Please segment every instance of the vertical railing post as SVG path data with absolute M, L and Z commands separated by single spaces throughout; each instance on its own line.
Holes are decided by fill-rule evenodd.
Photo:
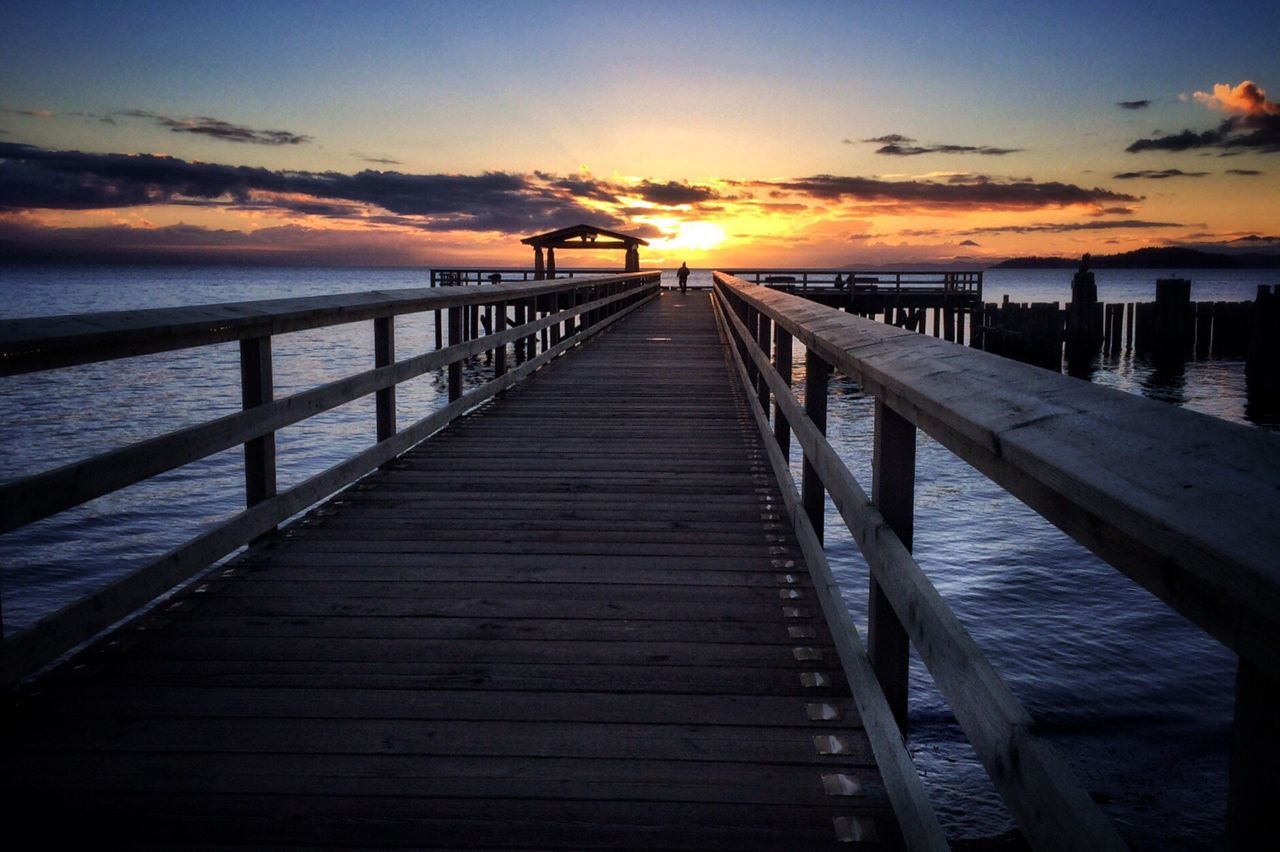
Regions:
M 240 340 L 240 356 L 242 395 L 242 407 L 247 410 L 270 402 L 273 397 L 273 373 L 270 335 Z M 244 443 L 245 467 L 246 504 L 249 508 L 274 496 L 277 490 L 275 434 L 269 433 L 258 438 L 252 439 Z
M 396 434 L 396 387 L 392 385 L 376 392 L 376 433 L 378 443 L 386 440 Z M 394 316 L 375 318 L 374 323 L 374 361 L 377 368 L 388 366 L 395 363 Z
M 875 407 L 872 501 L 906 548 L 911 550 L 913 535 L 913 502 L 916 446 L 916 427 L 877 397 Z M 903 735 L 907 734 L 907 699 L 909 652 L 909 638 L 879 583 L 872 576 L 868 617 L 868 654 L 885 696 Z
M 529 335 L 527 339 L 526 353 L 528 358 L 531 359 L 535 357 L 538 351 L 538 333 L 534 332 Z M 527 312 L 528 320 L 531 324 L 536 321 L 538 317 L 538 300 L 535 295 L 528 300 L 528 307 Z
M 507 353 L 506 344 L 499 344 L 494 351 L 494 362 L 495 378 L 500 377 L 507 371 Z M 507 316 L 507 302 L 500 302 L 495 305 L 494 327 L 496 335 L 505 331 L 508 327 Z
M 464 317 L 465 305 L 448 308 L 449 334 L 449 346 L 464 343 Z M 448 398 L 451 403 L 462 395 L 462 360 L 456 357 L 448 364 Z
M 763 351 L 766 361 L 770 356 L 770 343 L 771 321 L 769 317 L 762 312 L 757 312 L 757 318 L 758 322 L 756 338 L 757 343 Z M 765 417 L 768 418 L 770 413 L 770 392 L 765 371 L 759 369 L 756 389 L 758 398 Z
M 521 336 L 514 341 L 514 352 L 515 362 L 517 365 L 522 364 L 525 360 L 525 356 L 526 344 L 525 337 Z M 517 325 L 525 325 L 526 308 L 524 300 L 513 302 L 514 319 Z
M 778 324 L 774 326 L 774 356 L 776 369 L 785 384 L 790 386 L 792 381 L 792 336 Z M 774 435 L 784 457 L 790 459 L 790 426 L 781 408 L 775 399 L 774 414 Z
M 831 366 L 810 348 L 806 352 L 805 413 L 821 434 L 825 435 L 827 426 L 827 408 L 828 382 Z M 804 454 L 802 473 L 802 505 L 820 544 L 824 542 L 825 489 L 816 470 L 812 465 L 808 454 Z
M 1280 789 L 1275 780 L 1276 761 L 1280 759 L 1280 682 L 1256 665 L 1240 658 L 1236 678 L 1235 714 L 1232 731 L 1228 782 L 1227 834 L 1228 848 L 1237 852 L 1256 848 L 1260 838 L 1272 835 L 1275 815 L 1280 808 Z

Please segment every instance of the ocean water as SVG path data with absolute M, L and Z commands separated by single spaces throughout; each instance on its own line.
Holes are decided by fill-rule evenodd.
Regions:
M 1142 849 L 1213 849 L 1221 845 L 1234 669 L 1233 656 L 922 433 L 918 443 L 915 550 L 917 559 L 984 651 L 1129 839 Z M 24 476 L 238 409 L 238 347 L 223 345 L 3 379 L 0 385 L 0 481 Z M 242 456 L 236 448 L 0 537 L 0 583 L 6 632 L 20 629 L 239 510 L 242 499 Z M 426 286 L 426 270 L 143 267 L 142 268 L 0 266 L 0 318 Z M 914 661 L 910 704 L 911 748 L 938 810 L 953 837 L 993 837 L 1013 825 L 918 659 Z M 1249 408 L 1240 361 L 1192 361 L 1177 375 L 1156 372 L 1142 360 L 1125 354 L 1099 361 L 1093 380 L 1233 421 L 1276 428 Z M 280 336 L 274 340 L 276 395 L 281 396 L 373 366 L 371 322 Z M 288 487 L 374 443 L 373 401 L 366 398 L 284 430 L 277 436 L 280 485 Z M 870 484 L 872 401 L 848 378 L 834 376 L 830 404 L 829 437 L 865 488 Z M 1067 301 L 1070 270 L 998 270 L 986 274 L 986 300 Z M 865 627 L 867 568 L 832 508 L 827 519 L 828 552 L 855 620 Z M 1192 299 L 1252 299 L 1258 284 L 1278 283 L 1275 271 L 1245 272 L 1192 271 Z M 1154 280 L 1167 272 L 1098 270 L 1101 301 L 1144 301 L 1154 298 Z M 398 389 L 398 416 L 402 426 L 430 412 L 444 396 L 443 376 L 428 374 Z M 434 345 L 431 316 L 397 319 L 397 351 L 401 359 Z M 709 271 L 696 270 L 690 283 L 709 285 Z M 467 372 L 471 382 L 484 380 L 478 363 Z M 803 357 L 797 357 L 796 387 L 802 387 Z

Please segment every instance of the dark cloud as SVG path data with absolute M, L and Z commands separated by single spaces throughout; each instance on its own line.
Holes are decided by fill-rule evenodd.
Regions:
M 402 161 L 384 157 L 375 157 L 356 152 L 351 152 L 351 156 L 369 163 L 381 165 L 402 165 Z
M 127 117 L 150 119 L 156 124 L 177 133 L 187 133 L 205 136 L 229 142 L 272 146 L 297 145 L 312 141 L 312 137 L 283 130 L 256 130 L 211 117 L 178 118 L 148 111 L 135 109 L 123 111 L 116 114 Z
M 980 244 L 970 239 L 966 239 L 958 244 L 962 246 L 976 247 L 980 247 Z
M 547 181 L 553 188 L 563 190 L 575 198 L 587 198 L 608 203 L 619 203 L 619 187 L 606 181 L 601 181 L 589 176 L 560 177 L 544 172 L 535 172 L 535 176 L 542 180 Z
M 1009 233 L 1017 234 L 1040 233 L 1064 233 L 1068 232 L 1136 228 L 1161 228 L 1184 227 L 1181 224 L 1138 220 L 1108 220 L 1071 223 L 1042 223 L 1026 225 L 991 226 L 976 228 L 960 232 L 960 235 L 971 236 L 975 235 Z
M 1132 215 L 1137 209 L 1131 206 L 1113 206 L 1111 207 L 1105 207 L 1095 211 L 1091 215 L 1099 216 L 1108 215 Z
M 1138 197 L 1096 187 L 1091 189 L 1060 182 L 1001 181 L 982 176 L 970 176 L 968 180 L 958 183 L 923 180 L 891 181 L 866 177 L 818 175 L 802 178 L 759 183 L 755 185 L 772 187 L 774 194 L 783 191 L 831 201 L 847 200 L 928 208 L 957 208 L 1023 210 L 1074 205 L 1097 206 L 1139 201 Z
M 17 109 L 7 108 L 0 111 L 7 114 L 46 119 L 53 117 L 53 113 L 49 110 L 45 109 Z
M 675 206 L 699 203 L 718 198 L 719 194 L 709 187 L 671 181 L 664 183 L 654 183 L 644 179 L 638 186 L 627 189 L 627 194 L 634 195 L 652 203 L 667 206 Z
M 1139 110 L 1144 109 L 1150 106 L 1151 102 L 1150 100 L 1142 99 L 1144 100 L 1123 101 L 1117 102 L 1117 106 L 1126 110 Z
M 882 145 L 874 153 L 891 156 L 914 156 L 937 153 L 950 154 L 974 154 L 990 156 L 1000 156 L 1019 152 L 1024 149 L 1005 148 L 990 146 L 975 146 L 951 144 L 917 145 L 915 139 L 901 134 L 886 134 L 888 135 L 861 140 L 866 143 Z
M 1114 179 L 1165 179 L 1179 177 L 1197 178 L 1207 176 L 1209 172 L 1185 172 L 1176 168 L 1161 170 L 1144 170 L 1114 174 Z
M 178 203 L 255 205 L 301 212 L 308 205 L 342 202 L 367 204 L 400 216 L 420 217 L 413 226 L 429 230 L 499 231 L 505 233 L 526 233 L 591 221 L 610 228 L 624 227 L 627 223 L 581 205 L 570 192 L 523 175 L 494 172 L 477 175 L 418 174 L 366 170 L 354 174 L 276 171 L 260 168 L 189 162 L 171 156 L 103 154 L 48 150 L 28 145 L 0 142 L 0 209 L 99 209 Z M 354 215 L 349 206 L 318 207 L 319 214 L 347 218 Z
M 1127 152 L 1162 151 L 1180 152 L 1197 149 L 1216 149 L 1224 155 L 1254 151 L 1260 153 L 1280 153 L 1280 114 L 1268 113 L 1231 116 L 1223 121 L 1215 129 L 1198 132 L 1188 129 L 1176 134 L 1160 135 L 1150 138 L 1137 140 L 1126 148 Z
M 1264 173 L 1258 170 L 1248 169 L 1229 169 L 1225 170 L 1226 174 L 1241 176 L 1258 176 L 1264 174 Z

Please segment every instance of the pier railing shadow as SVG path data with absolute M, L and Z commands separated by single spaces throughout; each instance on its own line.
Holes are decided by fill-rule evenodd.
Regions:
M 378 292 L 0 321 L 0 377 L 239 340 L 243 410 L 0 485 L 0 535 L 234 446 L 244 446 L 246 509 L 96 592 L 0 642 L 0 688 L 8 687 L 242 547 L 272 532 L 285 521 L 374 470 L 657 295 L 659 272 L 639 272 L 618 275 Z M 281 493 L 276 490 L 275 431 L 371 394 L 375 395 L 377 444 Z M 356 322 L 373 322 L 375 368 L 278 399 L 273 398 L 271 343 L 273 335 Z M 448 404 L 401 429 L 396 426 L 395 386 L 441 368 L 448 374 Z M 447 314 L 448 345 L 396 361 L 394 326 L 396 316 L 436 311 L 438 330 Z M 462 362 L 488 352 L 494 377 L 464 393 Z M 483 309 L 492 333 L 481 334 L 476 317 Z
M 1280 442 L 1272 435 L 1091 384 L 856 316 L 715 271 L 713 292 L 722 326 L 760 427 L 777 477 L 851 684 L 875 678 L 888 701 L 889 719 L 854 689 L 873 746 L 888 749 L 885 731 L 906 736 L 909 649 L 913 643 L 1019 826 L 1035 849 L 1124 849 L 1118 834 L 960 623 L 911 555 L 916 429 L 927 434 L 1235 652 L 1239 658 L 1229 788 L 1228 835 L 1236 849 L 1268 834 L 1277 797 L 1272 772 L 1280 753 L 1275 706 L 1280 694 L 1280 531 L 1274 517 L 1280 501 Z M 872 493 L 869 497 L 825 437 L 828 375 L 834 368 L 851 377 L 876 399 Z M 867 645 L 863 646 L 823 554 L 824 504 L 829 495 L 871 568 Z M 794 339 L 807 349 L 804 406 L 790 388 Z M 797 490 L 788 465 L 793 434 L 803 454 L 802 482 Z

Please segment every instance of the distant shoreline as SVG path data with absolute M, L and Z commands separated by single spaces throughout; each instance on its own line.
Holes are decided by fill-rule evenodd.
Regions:
M 1090 259 L 1090 267 L 1100 269 L 1280 269 L 1280 254 L 1253 253 L 1243 254 L 1212 253 L 1193 249 L 1170 247 L 1166 248 L 1146 248 L 1114 255 L 1097 255 Z M 1067 269 L 1080 267 L 1080 260 L 1062 257 L 1033 257 L 1014 258 L 992 265 L 989 269 Z

